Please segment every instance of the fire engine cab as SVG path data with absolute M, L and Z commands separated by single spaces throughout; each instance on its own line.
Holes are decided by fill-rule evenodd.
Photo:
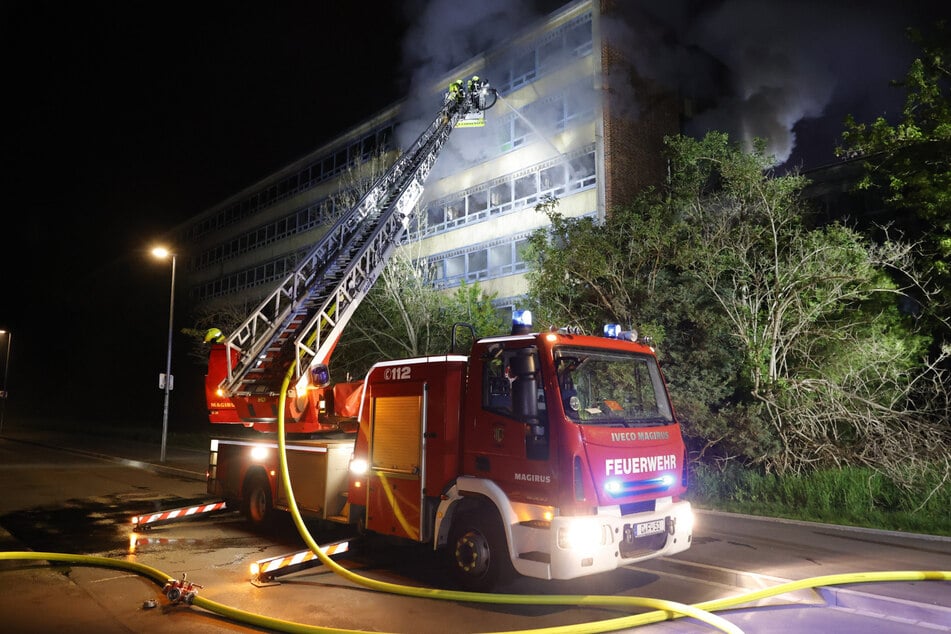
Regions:
M 679 552 L 691 545 L 692 517 L 689 503 L 681 499 L 687 484 L 685 449 L 656 358 L 649 347 L 637 341 L 552 331 L 480 339 L 466 356 L 459 355 L 384 362 L 373 367 L 367 377 L 348 490 L 351 520 L 369 530 L 448 547 L 460 581 L 467 587 L 488 587 L 511 568 L 523 575 L 547 579 L 567 579 L 608 570 L 646 558 Z

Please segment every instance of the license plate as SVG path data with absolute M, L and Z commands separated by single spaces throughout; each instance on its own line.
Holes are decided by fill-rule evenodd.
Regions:
M 635 538 L 657 534 L 664 532 L 666 529 L 664 518 L 647 522 L 639 523 L 635 525 Z

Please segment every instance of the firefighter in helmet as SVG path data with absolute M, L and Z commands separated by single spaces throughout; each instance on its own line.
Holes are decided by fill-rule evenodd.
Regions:
M 485 80 L 481 80 L 478 75 L 474 75 L 467 81 L 467 97 L 472 107 L 479 108 L 483 108 L 482 100 L 484 97 L 482 90 L 487 83 Z
M 222 343 L 225 339 L 225 337 L 221 330 L 217 328 L 212 328 L 205 332 L 204 341 L 206 343 Z
M 447 103 L 462 101 L 463 95 L 463 83 L 462 79 L 458 79 L 450 83 L 446 99 Z

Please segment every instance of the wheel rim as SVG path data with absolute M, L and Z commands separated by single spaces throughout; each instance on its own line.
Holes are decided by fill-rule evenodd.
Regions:
M 470 528 L 462 534 L 456 542 L 454 554 L 456 563 L 460 570 L 468 576 L 477 578 L 485 575 L 490 566 L 491 550 L 488 541 L 483 534 Z
M 267 495 L 263 488 L 257 485 L 251 493 L 249 501 L 249 510 L 253 520 L 258 521 L 262 520 L 266 515 L 268 502 L 267 501 Z

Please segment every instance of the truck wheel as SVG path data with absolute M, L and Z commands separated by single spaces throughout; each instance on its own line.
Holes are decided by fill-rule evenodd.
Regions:
M 245 487 L 243 502 L 244 515 L 253 526 L 259 528 L 266 527 L 270 522 L 274 514 L 270 486 L 265 476 L 257 474 L 250 477 Z
M 484 510 L 478 511 L 469 511 L 454 519 L 450 531 L 448 547 L 452 575 L 460 587 L 467 590 L 479 592 L 489 592 L 495 585 L 509 576 L 513 570 L 500 521 L 494 510 Z

